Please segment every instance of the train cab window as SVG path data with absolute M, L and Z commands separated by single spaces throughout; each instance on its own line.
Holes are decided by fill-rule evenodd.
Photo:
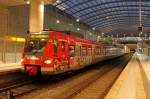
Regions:
M 86 56 L 87 52 L 86 47 L 82 47 L 82 56 Z
M 55 55 L 57 55 L 58 49 L 58 40 L 56 39 L 54 39 L 53 42 L 54 54 Z
M 75 46 L 74 45 L 70 45 L 69 48 L 69 55 L 70 57 L 74 57 L 75 55 Z
M 66 42 L 62 41 L 62 50 L 64 53 L 65 49 L 65 43 Z
M 47 40 L 28 40 L 25 44 L 24 50 L 25 54 L 32 55 L 41 56 L 44 50 L 45 46 L 47 42 Z

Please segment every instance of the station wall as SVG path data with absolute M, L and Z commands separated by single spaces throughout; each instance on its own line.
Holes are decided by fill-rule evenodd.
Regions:
M 25 18 L 23 17 L 29 18 L 25 16 L 24 13 L 23 7 L 18 8 L 20 9 L 14 7 L 10 7 L 8 8 L 0 8 L 0 63 L 16 63 L 20 62 L 21 57 L 21 53 L 23 45 L 23 43 L 17 42 L 15 42 L 7 39 L 9 38 L 6 37 L 11 36 L 23 37 L 25 36 L 24 33 L 27 28 L 28 28 L 28 24 L 27 22 L 29 21 L 24 20 Z
M 1 63 L 4 57 L 4 45 L 3 47 L 4 43 L 2 39 L 4 36 L 5 35 L 8 33 L 8 10 L 3 8 L 0 8 L 0 63 Z
M 23 47 L 23 43 L 16 42 L 12 41 L 6 41 L 5 38 L 7 36 L 26 37 L 26 32 L 29 28 L 29 6 L 25 5 L 21 5 L 17 6 L 13 6 L 6 8 L 0 8 L 0 47 L 0 63 L 11 63 L 20 62 L 21 56 L 21 52 Z M 92 28 L 91 30 L 88 25 L 85 24 L 80 22 L 81 23 L 76 22 L 76 19 L 66 14 L 59 10 L 54 9 L 54 7 L 50 6 L 46 5 L 48 6 L 45 6 L 44 21 L 44 28 L 47 29 L 65 30 L 69 30 L 82 33 L 85 37 L 86 38 L 93 40 L 96 39 L 96 35 L 94 36 L 92 35 L 91 37 L 90 33 L 92 32 Z M 56 19 L 60 21 L 60 23 L 56 23 Z M 77 28 L 80 28 L 80 31 L 77 30 Z

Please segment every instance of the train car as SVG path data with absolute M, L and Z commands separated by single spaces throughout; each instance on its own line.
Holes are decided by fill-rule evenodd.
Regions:
M 120 48 L 114 47 L 107 47 L 103 44 L 99 42 L 90 41 L 83 38 L 79 35 L 76 37 L 67 32 L 53 31 L 41 31 L 43 32 L 35 33 L 30 33 L 27 38 L 26 41 L 23 52 L 22 59 L 22 64 L 24 67 L 24 71 L 34 76 L 38 74 L 46 75 L 62 73 L 63 72 L 71 71 L 80 69 L 88 65 L 104 60 L 112 58 L 119 56 L 123 54 Z

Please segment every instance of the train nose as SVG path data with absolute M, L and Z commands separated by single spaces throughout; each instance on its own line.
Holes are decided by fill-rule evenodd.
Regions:
M 32 67 L 27 69 L 27 73 L 32 76 L 34 76 L 38 75 L 38 69 L 36 67 Z

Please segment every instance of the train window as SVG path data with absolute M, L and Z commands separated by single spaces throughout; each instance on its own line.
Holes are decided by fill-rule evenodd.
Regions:
M 108 54 L 107 53 L 107 49 L 106 51 L 107 48 L 104 48 L 103 51 L 104 55 Z
M 99 48 L 95 47 L 95 55 L 98 55 L 99 53 Z
M 87 52 L 86 47 L 82 47 L 82 56 L 86 56 Z
M 69 55 L 70 57 L 74 57 L 75 55 L 75 46 L 74 45 L 70 45 L 69 48 Z
M 77 45 L 76 48 L 76 54 L 77 56 L 81 56 L 81 46 Z
M 103 46 L 101 49 L 101 55 L 103 55 Z
M 65 51 L 65 43 L 66 42 L 62 41 L 62 51 Z
M 97 55 L 99 55 L 99 48 L 97 48 Z
M 103 55 L 103 48 L 101 46 L 100 51 L 100 55 Z
M 103 55 L 105 55 L 105 53 L 106 49 L 104 47 L 103 49 Z
M 88 56 L 91 56 L 91 48 L 88 48 Z
M 95 55 L 94 48 L 93 46 L 92 51 L 92 55 Z
M 101 48 L 99 48 L 99 55 L 101 55 Z

